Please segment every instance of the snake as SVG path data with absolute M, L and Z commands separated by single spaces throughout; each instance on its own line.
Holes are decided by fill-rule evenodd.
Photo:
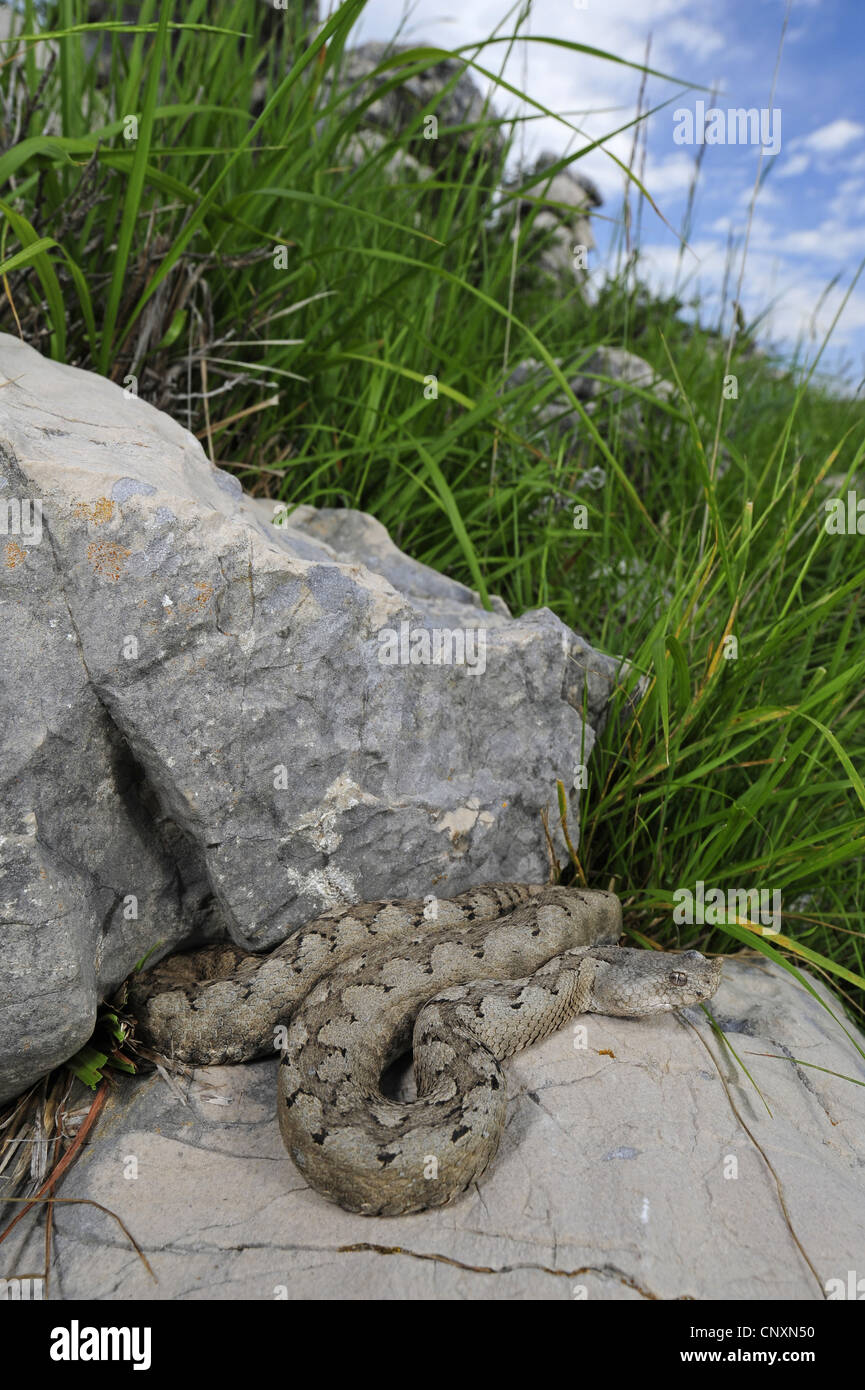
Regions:
M 277 1111 L 282 1138 L 295 1166 L 313 1189 L 350 1212 L 383 1216 L 415 1213 L 450 1202 L 479 1181 L 495 1158 L 506 1120 L 507 1088 L 501 1062 L 587 1012 L 634 1019 L 692 1005 L 711 997 L 720 982 L 721 964 L 694 951 L 668 952 L 621 946 L 622 907 L 613 892 L 527 883 L 492 883 L 454 896 L 383 900 L 332 907 L 263 956 L 222 941 L 168 958 L 131 979 L 127 995 L 138 1038 L 162 1056 L 197 1065 L 241 1062 L 279 1053 Z M 388 1093 L 387 1073 L 411 1050 L 417 1098 L 402 1100 Z

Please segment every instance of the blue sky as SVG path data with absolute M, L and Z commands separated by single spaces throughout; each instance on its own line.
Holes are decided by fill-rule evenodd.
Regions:
M 652 35 L 650 67 L 719 91 L 716 107 L 777 108 L 780 112 L 780 151 L 764 155 L 741 299 L 748 321 L 769 308 L 763 335 L 788 354 L 799 342 L 800 356 L 812 360 L 865 254 L 865 0 L 792 0 L 773 103 L 769 100 L 787 0 L 589 0 L 534 0 L 526 32 L 589 44 L 642 63 L 648 34 Z M 729 228 L 742 246 L 760 151 L 751 144 L 712 144 L 706 148 L 684 267 L 679 267 L 679 240 L 647 205 L 642 214 L 643 275 L 658 289 L 679 288 L 685 298 L 699 292 L 710 309 L 719 302 Z M 503 75 L 581 131 L 577 134 L 559 120 L 544 117 L 523 126 L 526 153 L 575 151 L 633 118 L 641 75 L 632 69 L 548 45 L 517 44 Z M 402 0 L 369 0 L 354 40 L 390 39 L 404 20 L 403 41 L 432 42 L 448 48 L 485 39 L 508 14 L 507 0 L 426 0 L 407 9 Z M 708 92 L 682 91 L 678 84 L 649 78 L 646 99 L 650 107 L 680 93 L 670 105 L 648 119 L 645 183 L 672 228 L 680 230 L 697 148 L 674 142 L 674 112 L 710 99 Z M 855 389 L 865 376 L 865 272 L 845 307 L 820 368 Z M 620 219 L 625 176 L 600 148 L 579 162 L 605 195 L 604 217 Z M 613 224 L 597 221 L 595 266 L 607 264 Z M 628 131 L 605 141 L 605 149 L 628 163 L 634 132 Z M 498 71 L 506 47 L 498 43 L 480 52 L 478 62 Z M 513 97 L 502 91 L 494 100 L 501 114 L 518 110 Z M 516 11 L 498 32 L 513 33 Z M 738 279 L 740 252 L 734 262 L 734 279 Z

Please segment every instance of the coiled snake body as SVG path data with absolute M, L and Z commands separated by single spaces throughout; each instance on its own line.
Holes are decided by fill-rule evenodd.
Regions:
M 364 903 L 327 912 L 264 957 L 221 944 L 172 958 L 134 980 L 129 996 L 143 1036 L 159 1051 L 193 1063 L 240 1062 L 280 1049 L 278 1112 L 282 1136 L 294 1162 L 314 1189 L 352 1212 L 386 1215 L 414 1212 L 450 1201 L 482 1175 L 496 1153 L 506 1116 L 506 1087 L 500 1061 L 555 1031 L 576 1014 L 590 1012 L 636 1017 L 692 1004 L 715 993 L 721 968 L 696 952 L 658 953 L 615 946 L 621 931 L 621 906 L 612 893 L 524 884 L 492 884 L 452 898 Z M 381 1075 L 412 1046 L 418 1100 L 400 1103 L 382 1092 Z

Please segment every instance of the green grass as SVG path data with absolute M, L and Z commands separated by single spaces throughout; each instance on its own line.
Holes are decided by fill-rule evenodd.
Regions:
M 253 491 L 288 504 L 351 506 L 372 512 L 408 552 L 482 593 L 501 593 L 516 613 L 545 604 L 601 650 L 626 655 L 633 663 L 589 768 L 589 787 L 571 795 L 570 824 L 582 817 L 578 870 L 592 886 L 614 886 L 627 903 L 627 925 L 651 941 L 671 943 L 673 891 L 701 880 L 717 887 L 763 887 L 782 891 L 783 933 L 769 943 L 733 925 L 684 935 L 718 951 L 736 949 L 742 940 L 826 975 L 854 1009 L 862 1009 L 865 724 L 864 542 L 823 530 L 824 477 L 863 477 L 865 411 L 753 350 L 753 331 L 740 334 L 725 367 L 725 344 L 672 300 L 656 300 L 639 287 L 639 250 L 588 307 L 578 292 L 551 294 L 537 276 L 533 216 L 523 217 L 517 251 L 495 214 L 506 154 L 496 149 L 489 124 L 460 134 L 472 144 L 469 158 L 443 125 L 435 142 L 423 140 L 423 112 L 400 142 L 392 140 L 354 170 L 345 150 L 363 112 L 327 87 L 364 0 L 347 0 L 321 35 L 306 49 L 292 40 L 290 14 L 267 36 L 257 31 L 274 15 L 262 4 L 221 5 L 214 26 L 212 6 L 144 1 L 129 50 L 116 35 L 105 81 L 87 54 L 80 6 L 63 2 L 40 17 L 31 2 L 21 32 L 55 35 L 57 59 L 46 76 L 24 39 L 7 46 L 0 87 L 5 104 L 0 158 L 4 324 L 46 352 L 124 383 L 132 375 L 141 395 L 188 424 L 213 458 Z M 673 404 L 634 394 L 605 401 L 587 421 L 578 455 L 567 460 L 539 429 L 533 412 L 552 387 L 505 385 L 517 361 L 563 359 L 552 388 L 570 397 L 565 378 L 599 343 L 621 346 L 644 356 L 680 388 Z M 435 177 L 422 181 L 385 173 L 399 148 L 435 165 Z M 510 49 L 503 33 L 477 60 L 485 71 L 495 70 Z M 719 418 L 726 369 L 740 382 Z M 626 705 L 640 675 L 647 678 L 635 718 Z M 572 504 L 588 507 L 589 531 L 572 526 Z M 627 420 L 638 397 L 644 407 L 637 439 Z M 138 139 L 124 139 L 124 116 L 137 115 Z M 586 470 L 603 469 L 600 489 L 585 485 Z M 723 657 L 724 637 L 736 637 L 739 655 Z M 424 381 L 435 376 L 438 399 L 426 399 Z M 434 51 L 417 49 L 418 69 Z

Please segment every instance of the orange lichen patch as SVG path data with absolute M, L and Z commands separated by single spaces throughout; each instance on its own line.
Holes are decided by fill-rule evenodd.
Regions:
M 597 1055 L 602 1056 L 608 1056 L 615 1059 L 615 1054 L 612 1050 L 608 1049 L 601 1049 L 597 1051 Z
M 111 520 L 114 514 L 115 504 L 112 500 L 105 497 L 100 497 L 91 504 L 84 502 L 79 502 L 73 505 L 73 515 L 77 518 L 87 521 L 96 526 L 103 524 Z
M 7 568 L 12 569 L 23 563 L 26 559 L 26 551 L 15 542 L 10 542 L 5 546 L 4 557 L 4 563 Z
M 205 608 L 214 595 L 214 590 L 211 584 L 205 581 L 198 581 L 194 587 L 196 592 L 190 602 L 179 601 L 176 605 L 177 614 L 192 615 L 197 613 Z M 173 615 L 174 609 L 168 611 Z
M 87 558 L 95 573 L 115 583 L 125 569 L 125 561 L 131 551 L 111 542 L 104 541 L 91 543 L 87 550 Z

